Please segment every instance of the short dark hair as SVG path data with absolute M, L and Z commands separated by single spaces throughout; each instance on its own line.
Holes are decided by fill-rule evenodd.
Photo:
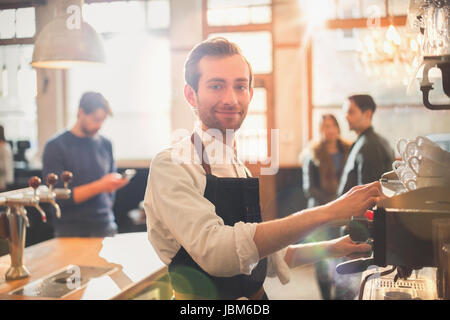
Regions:
M 112 115 L 112 114 L 109 103 L 104 97 L 101 93 L 95 92 L 85 92 L 80 99 L 79 108 L 81 108 L 85 114 L 89 114 L 96 111 L 98 109 L 103 109 L 106 113 L 108 115 Z
M 209 39 L 202 42 L 193 48 L 189 54 L 185 64 L 184 73 L 185 71 L 185 82 L 189 85 L 197 92 L 198 90 L 198 83 L 201 75 L 198 69 L 198 64 L 204 56 L 212 56 L 223 57 L 235 55 L 240 55 L 248 65 L 250 76 L 249 85 L 251 88 L 253 74 L 251 66 L 247 59 L 243 55 L 240 48 L 234 43 L 222 37 L 214 37 L 216 38 Z
M 359 108 L 362 112 L 364 112 L 368 110 L 371 110 L 373 114 L 374 113 L 376 109 L 376 105 L 373 99 L 370 95 L 364 94 L 360 94 L 356 95 L 352 95 L 348 97 L 348 99 L 354 102 Z

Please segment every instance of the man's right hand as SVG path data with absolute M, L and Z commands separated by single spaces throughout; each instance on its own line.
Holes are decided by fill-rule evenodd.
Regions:
M 123 178 L 120 174 L 116 173 L 110 173 L 95 181 L 81 186 L 74 187 L 73 192 L 73 199 L 76 204 L 81 203 L 88 200 L 93 197 L 101 193 L 110 193 L 124 186 L 129 183 L 129 179 Z
M 125 186 L 125 185 L 129 183 L 129 179 L 125 178 L 123 178 L 120 174 L 116 173 L 111 173 L 106 175 L 99 180 L 99 182 L 102 188 L 103 192 L 107 192 L 110 193 Z
M 354 187 L 337 199 L 326 205 L 328 207 L 332 220 L 345 220 L 350 218 L 353 216 L 360 216 L 364 215 L 367 209 L 371 209 L 378 202 L 386 197 L 382 192 L 382 188 L 380 182 L 376 181 L 376 182 L 371 183 Z

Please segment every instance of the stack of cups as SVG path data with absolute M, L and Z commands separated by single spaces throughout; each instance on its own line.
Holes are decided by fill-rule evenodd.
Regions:
M 400 139 L 397 144 L 397 149 L 403 160 L 394 161 L 393 165 L 393 169 L 402 183 L 409 191 L 424 187 L 435 186 L 450 186 L 450 152 L 446 151 L 430 140 L 422 136 L 418 136 L 415 140 Z

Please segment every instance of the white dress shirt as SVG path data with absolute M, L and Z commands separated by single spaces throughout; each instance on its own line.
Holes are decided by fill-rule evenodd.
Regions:
M 197 264 L 208 273 L 214 276 L 230 277 L 239 274 L 249 275 L 260 259 L 257 247 L 253 239 L 258 224 L 239 222 L 232 226 L 225 225 L 222 218 L 215 213 L 215 207 L 204 195 L 206 184 L 205 171 L 201 165 L 193 144 L 189 135 L 171 147 L 157 154 L 151 163 L 144 203 L 147 222 L 148 238 L 161 260 L 168 265 L 182 245 Z M 193 129 L 200 136 L 210 163 L 212 174 L 218 177 L 236 177 L 245 178 L 251 175 L 247 168 L 237 159 L 235 145 L 232 139 L 227 139 L 225 144 L 218 138 L 203 131 L 199 128 Z M 283 284 L 288 282 L 290 278 L 289 268 L 284 259 L 286 248 L 268 256 L 268 276 L 277 276 Z

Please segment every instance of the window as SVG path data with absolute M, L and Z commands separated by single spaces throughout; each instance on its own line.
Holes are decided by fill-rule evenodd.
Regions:
M 15 141 L 20 140 L 30 140 L 32 144 L 32 148 L 29 152 L 34 152 L 36 147 L 37 137 L 36 98 L 37 91 L 36 86 L 36 74 L 34 69 L 32 69 L 30 64 L 32 59 L 33 45 L 9 45 L 5 46 L 0 46 L 0 70 L 1 74 L 0 81 L 0 122 L 5 128 L 6 139 Z
M 92 25 L 97 31 L 102 33 L 107 60 L 106 65 L 90 69 L 76 69 L 68 71 L 69 107 L 69 127 L 75 123 L 79 101 L 82 94 L 87 91 L 97 91 L 102 93 L 111 105 L 113 116 L 105 121 L 101 133 L 112 140 L 116 160 L 135 160 L 152 158 L 156 153 L 170 144 L 171 125 L 170 118 L 170 48 L 168 33 L 153 32 L 154 29 L 166 28 L 169 24 L 169 1 L 157 1 L 122 1 L 107 3 L 94 3 L 83 6 L 83 16 L 86 22 Z M 149 17 L 159 17 L 154 19 Z
M 31 149 L 27 150 L 27 157 L 32 161 L 32 154 L 36 151 L 37 145 L 37 130 L 36 97 L 37 92 L 36 83 L 36 75 L 35 70 L 31 68 L 32 53 L 33 49 L 32 40 L 35 35 L 35 11 L 34 7 L 27 7 L 23 8 L 0 10 L 0 124 L 4 126 L 5 130 L 6 139 L 14 141 L 23 140 L 29 140 L 31 143 Z
M 237 133 L 238 147 L 238 154 L 247 161 L 251 163 L 254 163 L 265 160 L 268 154 L 267 145 L 267 91 L 264 87 L 254 88 L 253 98 L 249 106 L 247 116 L 240 129 Z
M 255 32 L 244 32 L 222 33 L 217 33 L 209 34 L 208 38 L 216 37 L 217 36 L 224 37 L 230 41 L 235 42 L 241 49 L 244 55 L 250 63 L 255 74 L 267 74 L 272 72 L 272 42 L 271 33 L 267 31 L 259 31 Z
M 244 1 L 240 0 L 236 1 L 230 0 L 226 1 L 220 0 L 210 0 L 208 3 L 208 10 L 207 15 L 208 25 L 213 26 L 240 25 L 257 24 L 270 23 L 272 19 L 271 12 L 271 0 L 250 0 Z
M 322 0 L 318 1 L 314 0 L 304 0 L 299 3 L 303 10 L 307 11 L 309 16 L 313 16 L 317 19 L 353 19 L 379 17 L 405 15 L 408 9 L 410 1 L 404 0 Z
M 98 33 L 106 33 L 127 32 L 157 29 L 168 29 L 170 21 L 170 8 L 168 0 L 152 0 L 150 1 L 125 1 L 107 2 L 87 4 L 83 5 L 83 19 L 93 27 Z
M 26 8 L 1 10 L 0 11 L 0 39 L 27 38 L 32 38 L 35 34 L 35 11 L 34 7 L 30 7 Z
M 263 162 L 269 155 L 269 137 L 268 133 L 272 127 L 271 111 L 272 107 L 272 85 L 273 53 L 271 25 L 272 19 L 272 0 L 208 0 L 206 11 L 207 21 L 206 34 L 208 38 L 219 36 L 223 37 L 237 44 L 240 48 L 252 67 L 254 76 L 254 93 L 246 118 L 237 134 L 239 157 L 249 163 Z M 247 25 L 256 25 L 256 28 L 249 29 Z M 229 27 L 233 27 L 231 33 Z

